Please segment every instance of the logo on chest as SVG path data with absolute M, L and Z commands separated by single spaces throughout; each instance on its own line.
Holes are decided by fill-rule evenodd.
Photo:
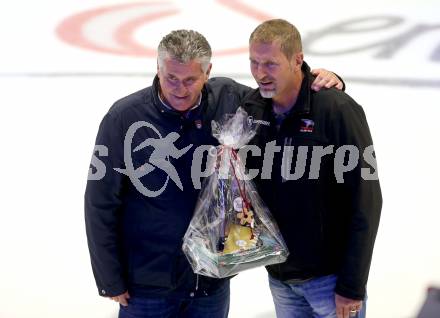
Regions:
M 300 127 L 299 131 L 302 132 L 306 133 L 310 133 L 314 131 L 314 121 L 310 119 L 301 119 Z

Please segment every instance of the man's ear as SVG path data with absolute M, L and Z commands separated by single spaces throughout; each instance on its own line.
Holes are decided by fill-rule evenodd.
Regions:
M 206 82 L 209 78 L 210 72 L 212 67 L 212 63 L 210 63 L 205 74 L 205 80 Z
M 300 53 L 295 54 L 295 62 L 297 66 L 299 66 L 300 69 L 303 63 L 304 57 L 304 56 L 303 52 L 298 52 Z

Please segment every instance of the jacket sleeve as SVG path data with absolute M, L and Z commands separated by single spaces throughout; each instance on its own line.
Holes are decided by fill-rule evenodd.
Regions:
M 123 140 L 122 127 L 121 123 L 114 114 L 108 113 L 101 122 L 95 144 L 105 146 L 108 150 L 108 154 L 97 157 L 105 164 L 105 176 L 99 180 L 88 180 L 85 193 L 85 219 L 87 238 L 93 272 L 95 278 L 98 291 L 101 296 L 115 296 L 126 292 L 126 287 L 123 276 L 120 257 L 121 242 L 118 233 L 120 227 L 121 205 L 121 193 L 125 177 L 112 168 L 123 168 Z
M 373 144 L 369 129 L 363 109 L 352 100 L 348 99 L 340 107 L 338 114 L 339 122 L 337 134 L 339 139 L 338 146 L 345 145 L 355 145 L 359 151 L 359 158 L 358 163 L 354 169 L 344 174 L 344 181 L 342 187 L 344 195 L 343 200 L 346 200 L 348 232 L 346 234 L 347 241 L 345 247 L 346 248 L 338 276 L 338 280 L 335 292 L 340 295 L 348 298 L 360 300 L 364 299 L 366 292 L 366 288 L 375 240 L 379 224 L 382 205 L 382 197 L 378 177 L 368 178 L 363 179 L 362 170 L 371 172 L 378 167 L 372 168 L 371 159 L 368 165 L 364 159 L 364 150 Z

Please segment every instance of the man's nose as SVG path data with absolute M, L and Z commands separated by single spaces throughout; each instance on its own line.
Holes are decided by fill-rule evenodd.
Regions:
M 175 92 L 182 93 L 186 93 L 187 91 L 187 89 L 183 82 L 177 82 L 175 86 Z
M 256 66 L 255 69 L 255 74 L 257 79 L 260 80 L 266 77 L 267 75 L 267 73 L 264 66 L 260 64 L 261 65 Z

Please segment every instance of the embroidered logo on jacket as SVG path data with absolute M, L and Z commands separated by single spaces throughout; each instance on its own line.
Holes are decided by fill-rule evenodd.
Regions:
M 255 119 L 251 116 L 248 116 L 248 124 L 250 125 L 254 124 L 258 124 L 266 126 L 270 126 L 270 122 L 263 120 L 259 120 Z
M 195 120 L 194 122 L 197 129 L 201 129 L 202 127 L 202 122 L 199 118 L 198 120 Z
M 313 132 L 314 128 L 314 121 L 309 119 L 301 119 L 300 132 Z

